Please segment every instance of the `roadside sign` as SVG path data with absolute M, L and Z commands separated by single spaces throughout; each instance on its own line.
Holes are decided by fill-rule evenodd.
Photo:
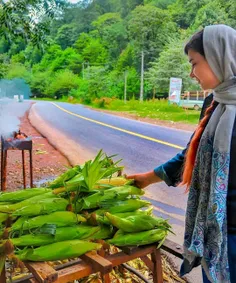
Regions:
M 173 103 L 179 103 L 180 101 L 181 92 L 182 86 L 182 79 L 180 78 L 170 78 L 169 96 L 169 101 Z

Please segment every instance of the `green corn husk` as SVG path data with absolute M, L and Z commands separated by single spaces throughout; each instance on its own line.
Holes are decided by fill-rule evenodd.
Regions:
M 53 199 L 48 198 L 50 199 L 45 199 L 41 200 L 33 205 L 31 204 L 23 207 L 19 209 L 12 213 L 13 216 L 36 216 L 40 215 L 49 214 L 53 212 L 60 211 L 66 211 L 66 209 L 69 203 L 66 199 L 60 198 L 51 198 Z
M 104 239 L 102 240 L 108 239 L 112 237 L 114 232 L 113 231 L 113 227 L 111 226 L 95 226 L 100 228 L 99 229 L 96 233 L 95 233 L 92 235 L 85 238 L 83 239 L 86 240 L 100 240 Z
M 2 223 L 8 219 L 9 215 L 10 214 L 4 213 L 0 213 L 0 223 Z
M 63 187 L 65 182 L 68 181 L 78 174 L 81 170 L 80 166 L 78 165 L 74 167 L 69 169 L 64 173 L 58 177 L 52 182 L 50 183 L 49 188 L 55 189 L 56 188 Z
M 94 250 L 98 250 L 103 246 L 100 244 L 94 243 L 78 240 L 72 240 L 68 241 L 65 241 L 43 246 L 35 249 L 30 249 L 19 251 L 17 257 L 22 261 L 51 261 L 60 260 L 79 257 L 89 251 Z
M 10 240 L 14 246 L 19 247 L 23 247 L 30 246 L 34 247 L 46 245 L 55 242 L 55 238 L 53 235 L 47 234 L 25 234 L 27 235 L 23 235 L 17 238 L 11 238 Z
M 112 175 L 122 170 L 124 168 L 122 167 L 118 167 L 117 164 L 121 161 L 117 161 L 115 164 L 111 158 L 112 157 L 108 157 L 100 150 L 96 157 L 92 160 L 87 161 L 83 166 L 81 172 L 76 176 L 67 182 L 65 183 L 64 188 L 55 189 L 54 192 L 55 194 L 67 191 L 75 191 L 77 190 L 81 192 L 89 192 L 93 191 L 96 187 L 96 184 L 103 178 L 107 178 L 112 177 Z
M 114 201 L 123 200 L 132 195 L 140 195 L 144 194 L 144 191 L 136 187 L 132 186 L 122 186 L 120 187 L 116 187 L 109 189 L 105 191 L 100 191 L 82 199 L 77 202 L 74 208 L 76 212 L 79 212 L 84 209 L 92 209 L 97 208 L 102 206 L 102 205 L 105 201 L 114 200 Z
M 31 188 L 29 189 L 21 190 L 13 192 L 4 192 L 0 194 L 0 202 L 8 202 L 13 203 L 20 202 L 24 200 L 28 199 L 35 196 L 44 194 L 51 191 L 51 189 L 45 188 Z
M 112 214 L 116 214 L 119 213 L 136 211 L 136 210 L 141 208 L 143 207 L 147 207 L 151 205 L 151 203 L 147 201 L 139 199 L 131 198 L 126 200 L 120 201 L 105 201 L 102 203 L 102 207 L 101 212 L 102 214 L 102 210 L 106 210 L 104 211 L 109 212 Z M 99 214 L 99 211 L 96 213 Z
M 100 227 L 99 226 L 93 227 L 86 225 L 77 225 L 75 226 L 59 228 L 56 229 L 55 240 L 56 242 L 68 240 L 79 239 L 86 239 L 91 237 L 95 234 L 100 231 Z
M 51 198 L 55 198 L 55 194 L 50 190 L 49 192 L 29 198 L 23 201 L 9 205 L 0 205 L 0 212 L 5 213 L 12 213 L 18 209 L 19 209 L 25 206 L 34 204 L 38 202 L 43 200 L 44 199 Z
M 143 214 L 134 215 L 124 218 L 118 217 L 120 216 L 113 215 L 109 213 L 105 213 L 105 215 L 108 219 L 112 225 L 123 231 L 127 233 L 139 232 L 149 230 L 156 228 L 170 229 L 170 226 L 167 221 L 161 218 L 158 218 Z
M 57 188 L 53 190 L 55 194 L 58 194 L 64 192 L 72 192 L 78 190 L 80 186 L 80 184 L 84 179 L 83 175 L 80 173 L 78 174 L 72 178 L 72 179 L 65 183 L 65 187 L 63 184 L 63 187 L 59 188 Z
M 123 246 L 133 246 L 131 245 L 138 246 L 150 244 L 157 242 L 161 243 L 157 246 L 159 247 L 164 241 L 167 235 L 167 231 L 162 229 L 152 229 L 154 230 L 145 231 L 141 232 L 124 234 L 122 231 L 117 231 L 120 232 L 116 234 L 115 237 L 107 241 L 110 245 L 111 244 L 122 247 Z
M 100 179 L 95 185 L 94 188 L 97 189 L 105 189 L 111 187 L 115 187 L 119 186 L 130 185 L 134 183 L 134 180 L 132 179 L 126 179 L 126 178 L 122 176 L 120 177 L 116 177 Z
M 66 241 L 67 240 L 82 239 L 90 237 L 97 232 L 100 231 L 100 227 L 93 227 L 85 225 L 75 225 L 77 226 L 67 227 L 58 228 L 56 229 L 56 233 L 55 235 L 51 234 L 29 234 L 23 235 L 17 238 L 11 238 L 10 240 L 13 245 L 17 247 L 24 247 L 29 246 L 36 247 L 50 244 L 56 242 Z M 5 241 L 3 241 L 4 245 Z
M 151 212 L 152 214 L 152 207 L 151 209 L 145 210 L 138 210 L 130 212 L 116 213 L 112 215 L 119 217 L 120 218 L 126 218 L 131 216 L 144 215 L 150 215 Z M 104 215 L 97 215 L 96 213 L 92 213 L 91 216 L 91 217 L 95 218 L 95 219 L 98 224 L 108 225 L 112 224 L 111 223 L 108 218 Z M 89 219 L 86 220 L 89 221 Z
M 10 231 L 16 231 L 21 230 L 23 231 L 41 227 L 46 224 L 49 224 L 56 225 L 56 227 L 60 227 L 71 226 L 76 224 L 79 222 L 86 222 L 86 219 L 80 215 L 69 211 L 58 211 L 60 212 L 56 212 L 46 215 L 37 216 L 32 218 L 27 219 L 26 217 L 20 217 L 11 227 Z

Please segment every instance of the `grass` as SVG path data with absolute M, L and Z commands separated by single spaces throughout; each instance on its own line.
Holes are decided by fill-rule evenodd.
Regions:
M 126 104 L 121 100 L 114 99 L 102 105 L 104 107 L 101 107 L 101 103 L 93 103 L 93 107 L 106 109 L 108 110 L 125 112 L 137 115 L 139 117 L 145 117 L 153 119 L 168 121 L 188 123 L 189 124 L 197 124 L 199 119 L 200 112 L 194 110 L 188 109 L 184 109 L 176 105 L 170 105 L 167 100 L 152 100 L 141 102 L 137 100 L 129 100 Z
M 100 99 L 96 99 L 90 106 L 96 108 L 109 110 L 114 111 L 126 112 L 135 115 L 139 117 L 145 117 L 158 120 L 174 122 L 180 122 L 188 124 L 197 124 L 199 119 L 200 112 L 190 109 L 184 109 L 176 105 L 170 105 L 167 100 L 152 100 L 140 102 L 140 101 L 132 99 L 125 104 L 123 100 L 106 98 L 102 98 Z M 64 97 L 55 101 L 59 102 L 67 102 L 75 104 L 76 103 L 82 103 L 78 100 L 74 99 L 69 101 L 67 97 Z M 44 98 L 36 99 L 36 100 L 53 101 L 56 99 Z

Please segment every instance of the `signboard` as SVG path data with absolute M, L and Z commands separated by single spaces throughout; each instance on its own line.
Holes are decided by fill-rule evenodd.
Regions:
M 181 92 L 182 86 L 182 79 L 180 78 L 170 78 L 170 82 L 169 95 L 169 101 L 173 103 L 179 103 L 180 101 Z

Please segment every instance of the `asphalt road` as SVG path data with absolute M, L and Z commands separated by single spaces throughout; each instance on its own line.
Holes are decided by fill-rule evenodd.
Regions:
M 80 105 L 75 105 L 64 103 L 58 103 L 54 104 L 47 102 L 37 102 L 35 106 L 35 110 L 45 122 L 66 135 L 68 137 L 91 152 L 95 155 L 101 148 L 109 155 L 118 154 L 119 158 L 123 159 L 122 163 L 125 167 L 125 172 L 129 174 L 148 171 L 168 160 L 177 154 L 187 143 L 192 133 L 185 131 L 154 125 L 124 118 L 92 110 Z M 181 245 L 183 241 L 184 221 L 187 197 L 183 188 L 178 188 L 169 187 L 163 183 L 148 186 L 146 190 L 145 198 L 151 201 L 154 206 L 154 213 L 170 219 L 170 222 L 173 226 L 176 236 L 170 237 Z

